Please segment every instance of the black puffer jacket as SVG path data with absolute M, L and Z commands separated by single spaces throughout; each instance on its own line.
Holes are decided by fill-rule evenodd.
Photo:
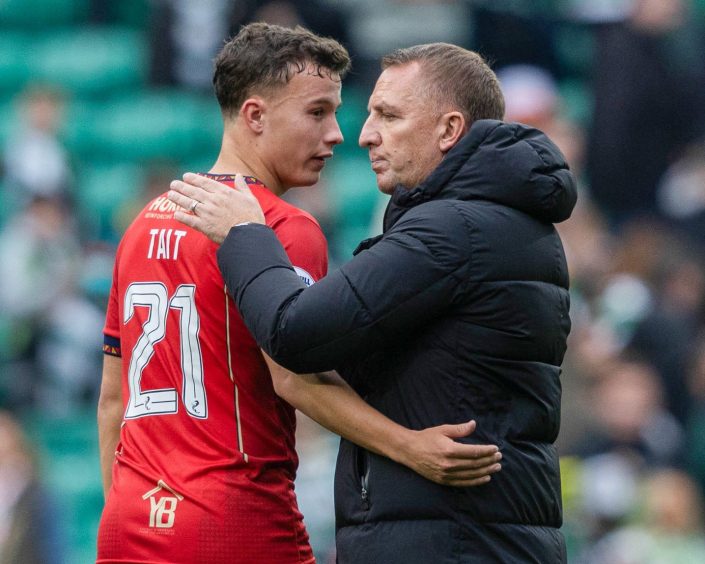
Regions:
M 337 368 L 370 404 L 401 424 L 416 429 L 475 418 L 479 428 L 467 441 L 498 444 L 503 454 L 503 470 L 486 486 L 463 489 L 438 486 L 387 459 L 367 452 L 344 440 L 341 444 L 335 480 L 338 555 L 340 563 L 549 563 L 564 562 L 558 459 L 553 445 L 560 422 L 560 368 L 570 327 L 567 267 L 560 239 L 552 223 L 568 218 L 576 201 L 576 185 L 560 152 L 542 133 L 521 125 L 479 120 L 422 185 L 413 190 L 397 189 L 386 213 L 384 235 L 363 244 L 363 250 L 350 262 L 307 290 L 297 278 L 270 230 L 259 225 L 234 228 L 219 251 L 219 264 L 254 337 L 277 361 L 298 372 Z

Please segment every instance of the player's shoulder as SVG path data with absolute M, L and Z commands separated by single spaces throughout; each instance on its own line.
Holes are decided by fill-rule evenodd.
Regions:
M 123 232 L 118 248 L 118 255 L 125 248 L 131 248 L 135 245 L 139 245 L 146 237 L 150 238 L 155 234 L 160 235 L 161 233 L 179 238 L 179 234 L 190 231 L 190 228 L 177 222 L 174 218 L 174 213 L 179 207 L 168 199 L 168 191 L 161 194 L 147 201 L 134 215 L 132 219 Z
M 148 220 L 159 219 L 163 220 L 172 219 L 174 213 L 179 207 L 168 199 L 167 191 L 147 201 L 135 214 L 131 222 L 126 229 L 125 233 L 135 229 Z
M 308 228 L 315 228 L 315 230 L 321 230 L 319 223 L 310 213 L 284 200 L 263 187 L 253 187 L 253 192 L 258 199 L 263 209 L 265 217 L 266 223 L 276 231 L 280 227 L 285 226 L 290 227 L 299 226 L 303 229 Z

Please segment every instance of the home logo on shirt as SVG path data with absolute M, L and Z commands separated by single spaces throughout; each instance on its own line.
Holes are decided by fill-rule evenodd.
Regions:
M 167 485 L 163 480 L 159 480 L 155 488 L 145 493 L 142 497 L 143 501 L 149 499 L 150 505 L 149 527 L 159 529 L 169 529 L 173 527 L 175 519 L 177 506 L 179 501 L 183 501 L 184 497 Z M 157 498 L 157 494 L 163 491 L 168 492 L 173 496 L 163 495 Z

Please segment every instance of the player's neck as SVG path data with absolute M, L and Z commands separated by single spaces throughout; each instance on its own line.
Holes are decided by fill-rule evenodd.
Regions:
M 279 197 L 286 191 L 276 177 L 254 151 L 244 152 L 237 148 L 248 145 L 244 143 L 238 145 L 226 135 L 224 138 L 218 158 L 209 171 L 212 174 L 234 174 L 239 173 L 257 178 L 261 182 L 272 192 Z

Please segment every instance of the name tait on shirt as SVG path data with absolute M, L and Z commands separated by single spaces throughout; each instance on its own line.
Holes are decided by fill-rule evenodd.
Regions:
M 156 229 L 150 229 L 150 240 L 147 258 L 178 260 L 178 256 L 180 241 L 187 233 L 187 231 L 170 229 Z

